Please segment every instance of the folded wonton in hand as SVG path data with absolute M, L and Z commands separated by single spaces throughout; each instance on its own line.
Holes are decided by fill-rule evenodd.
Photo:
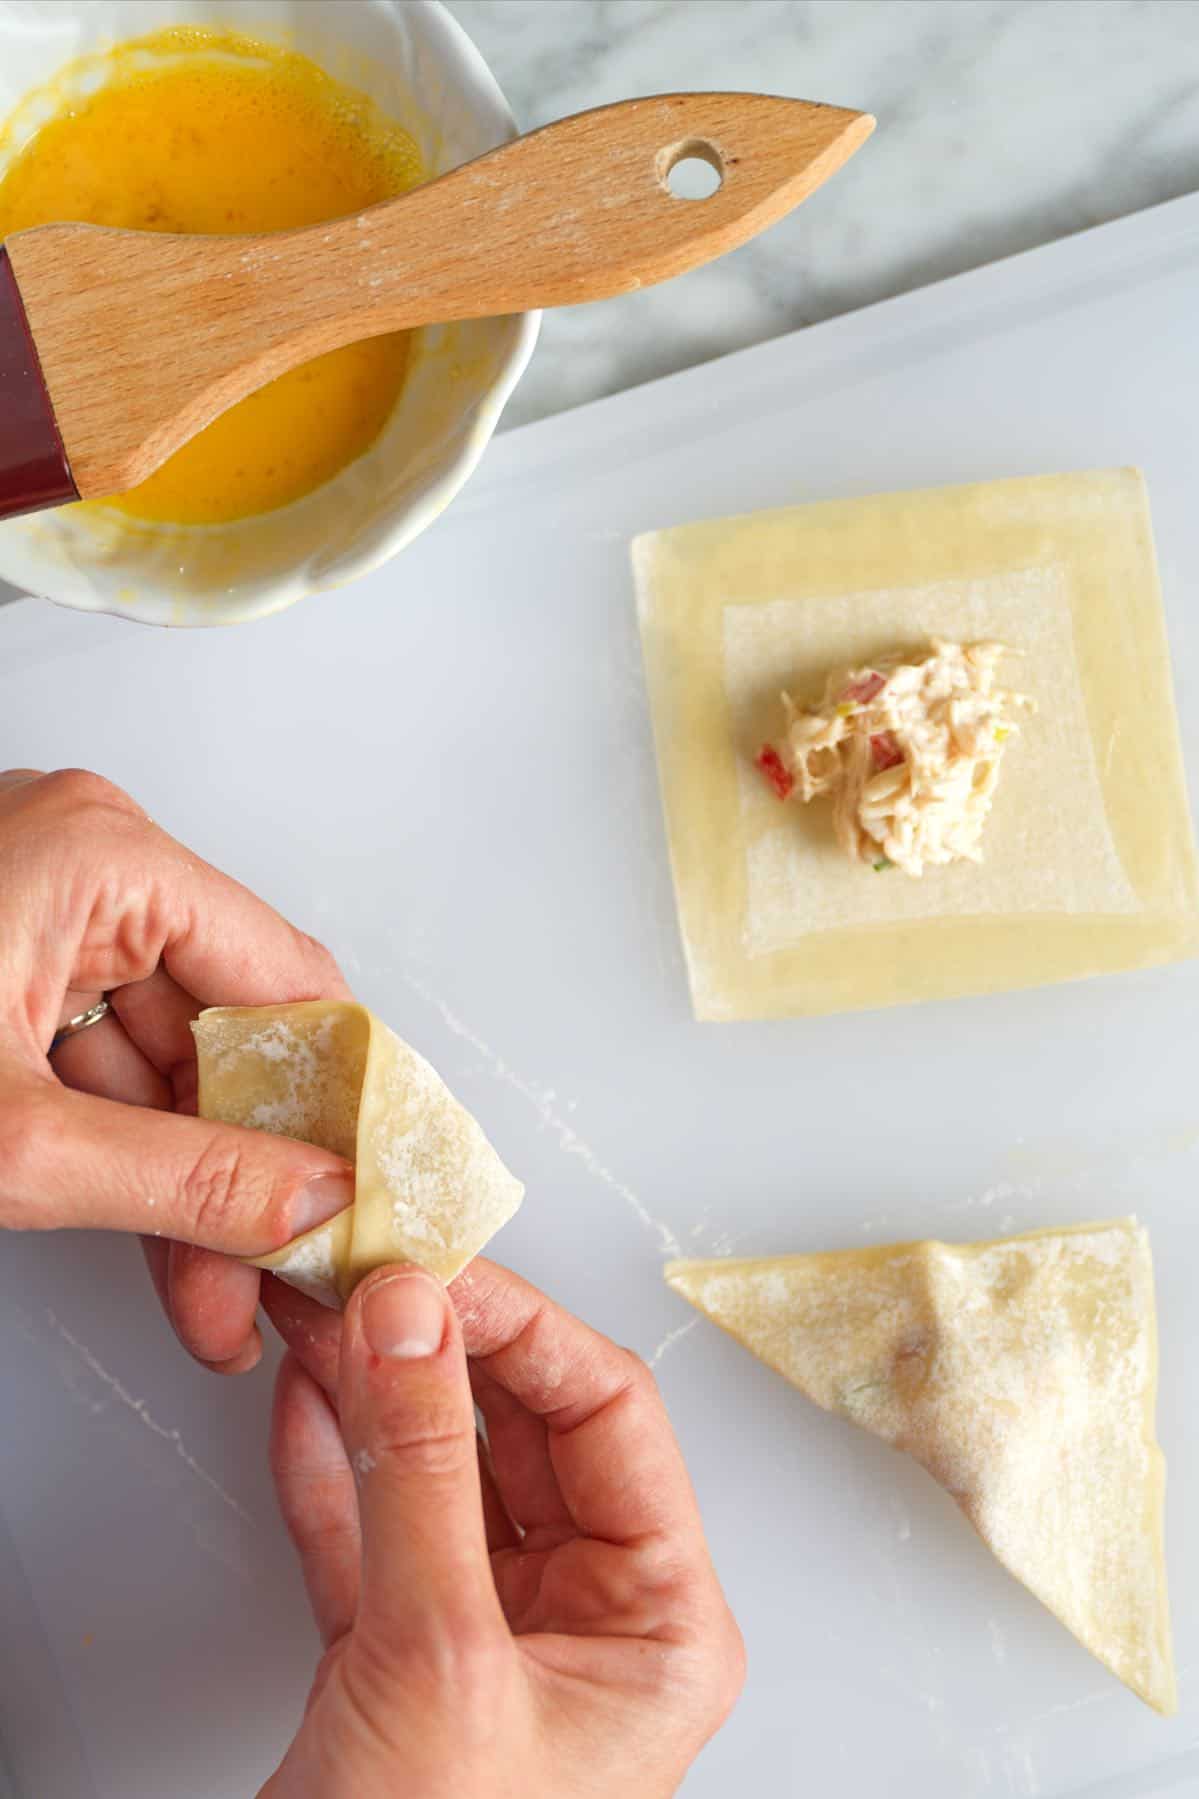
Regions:
M 433 1068 L 361 1005 L 341 1001 L 314 1001 L 254 1008 L 215 1008 L 204 1011 L 192 1026 L 197 1046 L 200 1116 L 300 1139 L 337 1153 L 356 1166 L 354 1206 L 256 1263 L 330 1306 L 341 1306 L 360 1278 L 388 1262 L 417 1262 L 447 1283 L 518 1209 L 524 1188 L 506 1169 L 473 1118 L 457 1103 Z
M 680 1261 L 666 1267 L 668 1285 L 821 1406 L 844 1416 L 916 1458 L 948 1490 L 995 1555 L 1116 1676 L 1161 1713 L 1176 1710 L 1163 1543 L 1164 1460 L 1155 1439 L 1156 1321 L 1148 1236 L 1133 1218 L 964 1246 L 929 1242 L 756 1260 Z

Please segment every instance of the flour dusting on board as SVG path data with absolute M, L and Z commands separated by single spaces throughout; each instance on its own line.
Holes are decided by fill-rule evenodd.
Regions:
M 646 1359 L 649 1368 L 654 1369 L 677 1343 L 690 1334 L 696 1327 L 699 1319 L 693 1319 L 671 1330 L 652 1351 Z
M 198 1480 L 247 1523 L 255 1522 L 238 1500 L 190 1454 L 178 1429 L 161 1425 L 150 1413 L 145 1402 L 129 1392 L 118 1378 L 105 1369 L 94 1355 L 68 1328 L 51 1309 L 46 1309 L 48 1322 L 98 1380 L 154 1435 L 169 1444 L 178 1458 Z
M 515 1071 L 445 1004 L 427 983 L 408 970 L 402 976 L 410 989 L 438 1011 L 448 1029 L 473 1047 L 489 1065 L 495 1077 L 514 1089 L 534 1106 L 544 1126 L 556 1136 L 563 1152 L 581 1160 L 589 1173 L 624 1200 L 641 1225 L 657 1237 L 660 1251 L 665 1256 L 679 1256 L 681 1245 L 668 1225 L 652 1216 L 633 1190 L 617 1178 L 556 1108 L 554 1091 L 528 1080 Z

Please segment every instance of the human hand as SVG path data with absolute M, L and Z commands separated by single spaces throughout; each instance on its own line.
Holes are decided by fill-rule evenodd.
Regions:
M 644 1364 L 557 1308 L 519 1278 L 478 1259 L 446 1291 L 415 1268 L 384 1269 L 358 1286 L 343 1320 L 274 1280 L 264 1283 L 263 1304 L 291 1349 L 278 1374 L 271 1451 L 277 1491 L 326 1648 L 297 1738 L 259 1799 L 592 1799 L 665 1799 L 732 1707 L 744 1677 L 741 1639 L 714 1575 L 687 1473 L 652 1376 Z M 472 1393 L 487 1426 L 488 1447 L 476 1441 Z
M 87 772 L 0 773 L 0 1226 L 27 1229 L 87 1227 L 146 1233 L 146 1258 L 168 1315 L 185 1346 L 204 1363 L 235 1373 L 254 1365 L 262 1351 L 255 1323 L 259 1273 L 221 1254 L 266 1254 L 353 1201 L 352 1177 L 340 1158 L 294 1141 L 166 1113 L 195 1114 L 197 1068 L 189 1025 L 203 1006 L 348 996 L 329 954 L 241 887 L 169 839 L 122 790 Z M 112 1013 L 49 1052 L 56 1028 L 108 993 Z

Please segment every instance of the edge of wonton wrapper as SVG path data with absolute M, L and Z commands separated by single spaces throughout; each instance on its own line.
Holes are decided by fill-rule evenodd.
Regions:
M 272 1031 L 270 1064 L 286 1062 L 286 1043 L 277 1033 L 294 1033 L 293 1054 L 332 1064 L 331 1031 L 319 1036 L 327 1021 L 366 1035 L 360 1076 L 350 1074 L 347 1091 L 357 1091 L 352 1153 L 356 1193 L 354 1206 L 267 1256 L 246 1259 L 329 1306 L 340 1309 L 357 1283 L 372 1269 L 391 1261 L 416 1262 L 447 1284 L 515 1213 L 525 1195 L 523 1185 L 510 1174 L 472 1116 L 458 1103 L 432 1066 L 364 1007 L 355 1002 L 313 1001 L 257 1008 L 209 1008 L 195 1022 L 201 1116 L 296 1137 L 347 1155 L 349 1143 L 321 1141 L 334 1133 L 310 1128 L 312 1113 L 300 1101 L 283 1128 L 279 1109 L 250 1089 L 244 1096 L 216 1095 L 222 1060 L 254 1053 Z
M 1148 1234 L 1133 1217 L 961 1246 L 925 1241 L 822 1254 L 671 1262 L 663 1274 L 674 1291 L 824 1409 L 837 1412 L 911 1455 L 949 1492 L 998 1561 L 1036 1596 L 1096 1659 L 1156 1711 L 1168 1716 L 1177 1710 L 1163 1538 L 1165 1461 L 1156 1439 L 1157 1332 Z M 1067 1440 L 1073 1423 L 1081 1457 L 1101 1455 L 1094 1419 L 1119 1403 L 1103 1358 L 1124 1324 L 1126 1468 L 1108 1468 L 1106 1488 L 1117 1496 L 1105 1509 L 1102 1483 L 1088 1519 L 1061 1507 L 1058 1544 L 1035 1535 L 1036 1500 L 1051 1491 L 1064 1498 L 1074 1457 L 1054 1457 L 1059 1480 L 1035 1487 L 1039 1470 L 1037 1420 L 1050 1411 L 1052 1396 L 1037 1379 L 1054 1365 L 1044 1343 L 1016 1350 L 1006 1395 L 996 1378 L 964 1386 L 957 1415 L 951 1392 L 940 1394 L 941 1372 L 976 1353 L 979 1368 L 1002 1350 L 1000 1317 L 1006 1299 L 1020 1328 L 1019 1298 L 1058 1260 L 1092 1250 L 1095 1315 L 1087 1330 L 1087 1292 L 1063 1283 L 1045 1299 L 1043 1317 L 1056 1305 L 1066 1342 L 1089 1350 L 1074 1387 L 1095 1406 L 1065 1407 L 1048 1421 L 1054 1443 Z M 1123 1565 L 1125 1614 L 1120 1616 L 1119 1580 L 1102 1571 L 1099 1551 L 1085 1591 L 1065 1595 L 1058 1554 L 1071 1537 L 1103 1545 Z M 1033 1472 L 1032 1507 L 1024 1508 L 1021 1470 Z M 1123 1276 L 1126 1300 L 1119 1318 L 1111 1312 L 1119 1298 Z M 1122 1430 L 1116 1421 L 1111 1440 L 1119 1457 Z M 1013 1403 L 1023 1376 L 1028 1404 Z M 829 1298 L 822 1336 L 820 1292 Z M 855 1299 L 861 1306 L 857 1322 L 846 1319 Z M 986 1445 L 994 1449 L 991 1469 L 985 1466 Z

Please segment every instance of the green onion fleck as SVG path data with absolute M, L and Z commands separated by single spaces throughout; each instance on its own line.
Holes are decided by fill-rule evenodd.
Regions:
M 880 872 L 891 869 L 896 865 L 889 859 L 884 857 L 874 862 L 872 866 L 875 872 Z

